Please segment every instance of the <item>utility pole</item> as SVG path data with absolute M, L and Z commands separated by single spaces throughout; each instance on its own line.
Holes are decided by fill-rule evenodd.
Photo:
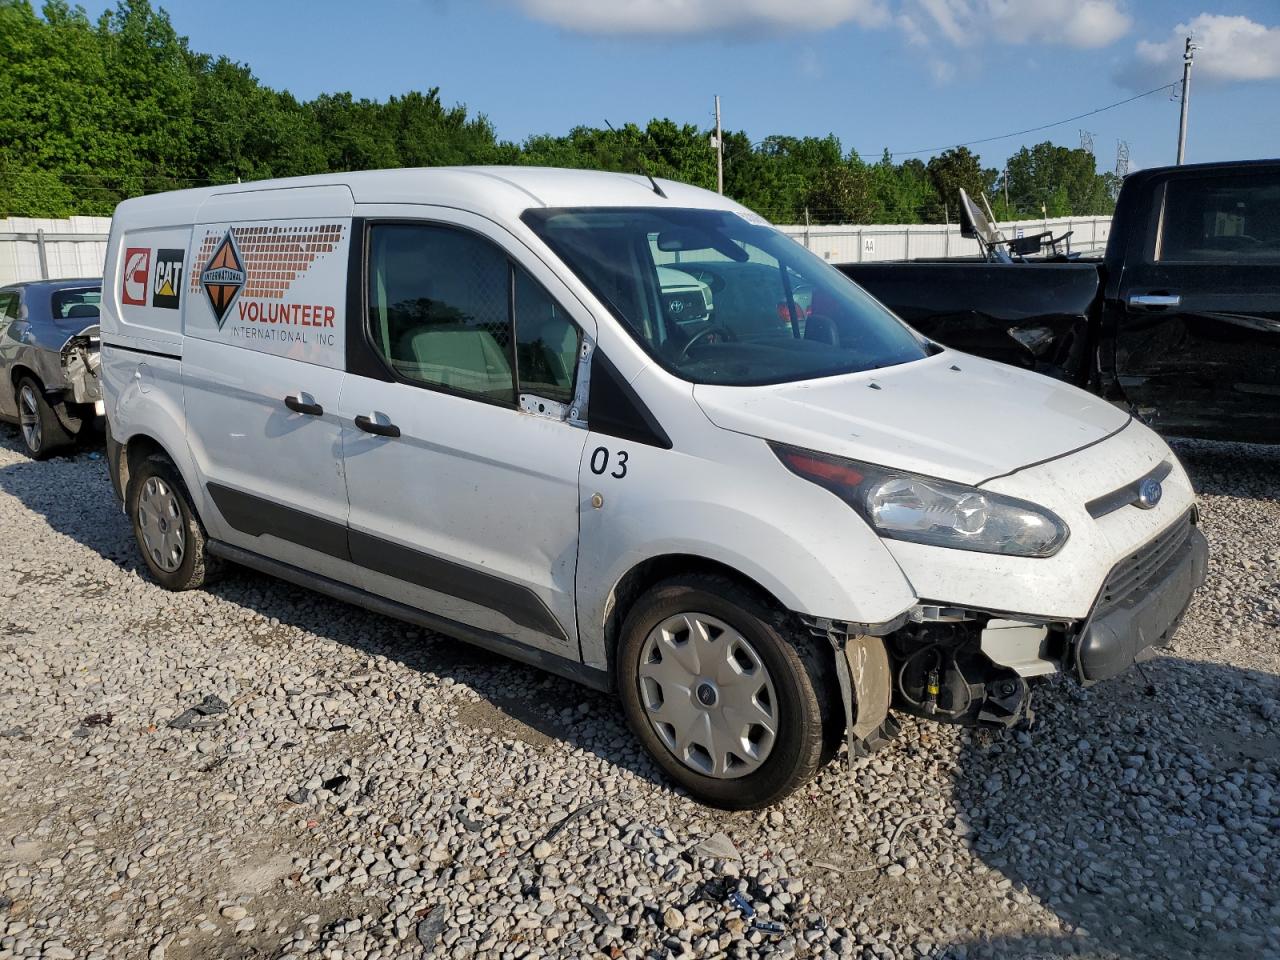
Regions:
M 1191 72 L 1194 59 L 1194 47 L 1191 36 L 1187 36 L 1184 54 L 1184 69 L 1182 83 L 1181 108 L 1176 163 L 1181 166 L 1184 162 L 1191 82 Z
M 723 143 L 721 123 L 720 99 L 717 94 L 714 98 L 715 112 L 715 132 L 713 140 L 713 144 L 716 150 L 717 162 L 717 190 L 722 196 L 724 192 L 723 177 Z

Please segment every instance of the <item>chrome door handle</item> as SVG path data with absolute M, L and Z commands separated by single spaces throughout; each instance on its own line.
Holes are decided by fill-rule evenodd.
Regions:
M 1128 305 L 1133 308 L 1147 310 L 1177 307 L 1181 305 L 1181 296 L 1174 294 L 1137 294 L 1129 296 Z

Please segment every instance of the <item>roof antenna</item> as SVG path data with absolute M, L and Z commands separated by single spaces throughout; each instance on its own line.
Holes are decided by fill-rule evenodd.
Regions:
M 669 199 L 667 195 L 647 169 L 643 156 L 641 153 L 638 158 L 643 173 L 649 181 L 654 192 L 659 196 L 665 199 Z M 616 129 L 612 125 L 606 118 L 605 123 L 612 132 L 617 133 Z

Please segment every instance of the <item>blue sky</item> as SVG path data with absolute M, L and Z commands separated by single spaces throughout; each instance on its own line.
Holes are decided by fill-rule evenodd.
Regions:
M 157 0 L 197 51 L 223 53 L 250 66 L 261 81 L 304 98 L 341 89 L 376 100 L 411 89 L 440 88 L 442 100 L 488 114 L 501 138 L 519 140 L 538 132 L 563 133 L 576 124 L 642 122 L 653 116 L 710 126 L 713 94 L 721 95 L 726 128 L 743 129 L 756 141 L 770 134 L 835 135 L 872 160 L 887 146 L 896 156 L 1036 126 L 1114 102 L 1181 77 L 1181 32 L 1190 24 L 1201 46 L 1194 71 L 1188 161 L 1280 156 L 1280 4 L 1275 0 L 792 0 L 369 0 L 355 5 L 347 0 Z M 1021 145 L 1048 139 L 1075 147 L 1082 127 L 1092 132 L 1100 169 L 1114 166 L 1117 139 L 1128 139 L 1134 167 L 1170 163 L 1174 159 L 1178 105 L 1166 92 L 1052 130 L 975 146 L 989 166 L 997 166 Z M 86 5 L 93 15 L 109 4 L 96 0 Z

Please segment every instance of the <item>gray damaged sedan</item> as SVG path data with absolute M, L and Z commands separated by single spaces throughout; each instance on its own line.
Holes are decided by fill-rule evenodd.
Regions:
M 95 428 L 103 411 L 99 380 L 99 307 L 102 281 L 95 279 L 26 282 L 0 287 L 0 420 L 19 424 L 25 445 L 33 459 L 43 459 L 72 444 L 77 437 Z

